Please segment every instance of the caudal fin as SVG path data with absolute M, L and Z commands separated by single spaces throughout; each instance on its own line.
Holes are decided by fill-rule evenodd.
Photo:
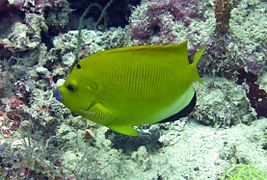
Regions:
M 197 81 L 202 84 L 203 82 L 199 75 L 197 67 L 197 64 L 200 58 L 204 52 L 205 51 L 205 47 L 203 47 L 195 53 L 193 60 L 193 62 L 190 66 L 192 67 L 193 74 L 193 78 L 196 82 Z

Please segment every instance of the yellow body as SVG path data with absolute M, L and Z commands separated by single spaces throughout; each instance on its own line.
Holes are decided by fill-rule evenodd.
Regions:
M 97 123 L 108 127 L 115 131 L 125 134 L 135 136 L 139 134 L 131 126 L 156 123 L 175 114 L 184 108 L 191 100 L 194 95 L 194 90 L 192 84 L 195 81 L 201 81 L 198 74 L 196 66 L 197 62 L 204 50 L 204 48 L 196 53 L 192 64 L 188 64 L 187 43 L 186 41 L 180 44 L 149 46 L 140 46 L 120 48 L 116 49 L 103 51 L 90 56 L 80 61 L 78 65 L 73 69 L 63 86 L 58 87 L 62 97 L 62 103 L 72 111 L 84 117 Z

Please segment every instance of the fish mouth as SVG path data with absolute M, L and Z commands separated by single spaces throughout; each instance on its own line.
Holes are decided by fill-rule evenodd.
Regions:
M 62 100 L 62 96 L 59 89 L 57 85 L 52 78 L 52 76 L 47 75 L 46 77 L 49 81 L 51 88 L 52 86 L 53 92 L 57 101 L 61 101 Z
M 58 88 L 54 88 L 56 89 L 53 89 L 54 94 L 57 101 L 61 101 L 62 100 L 62 96 Z

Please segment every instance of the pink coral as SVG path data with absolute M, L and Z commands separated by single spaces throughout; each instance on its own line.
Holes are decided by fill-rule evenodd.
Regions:
M 6 87 L 7 87 L 7 85 L 9 81 L 9 77 L 7 72 L 5 71 L 1 73 L 0 76 L 0 95 L 1 97 L 5 96 L 3 95 Z
M 51 5 L 50 1 L 46 0 L 16 0 L 11 4 L 9 4 L 9 6 L 14 7 L 17 9 L 20 9 L 21 11 L 28 12 L 40 12 L 38 13 L 45 11 L 43 10 L 49 7 L 51 7 Z
M 1 101 L 2 105 L 0 111 L 0 132 L 5 136 L 10 136 L 19 128 L 20 124 L 20 123 L 25 115 L 25 114 L 22 107 L 24 104 L 22 100 L 15 98 L 17 97 L 11 97 L 13 98 L 3 99 Z
M 191 19 L 204 19 L 201 13 L 196 10 L 197 4 L 196 0 L 144 0 L 142 5 L 138 7 L 133 14 L 130 20 L 131 34 L 133 39 L 139 39 L 144 41 L 142 42 L 149 43 L 145 41 L 147 41 L 152 35 L 156 34 L 161 37 L 166 37 L 167 43 L 172 42 L 174 38 L 171 32 L 172 30 L 172 26 L 171 22 L 175 22 L 180 21 L 184 24 L 185 27 L 189 27 Z

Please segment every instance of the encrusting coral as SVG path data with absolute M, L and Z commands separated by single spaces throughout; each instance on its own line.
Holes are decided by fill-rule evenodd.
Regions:
M 240 123 L 249 124 L 256 119 L 256 111 L 252 108 L 249 100 L 246 96 L 246 86 L 236 85 L 235 83 L 225 79 L 216 77 L 210 77 L 208 78 L 204 78 L 205 86 L 197 86 L 198 100 L 195 109 L 192 114 L 193 117 L 204 124 L 213 126 L 214 127 L 227 127 L 239 124 Z
M 216 0 L 215 11 L 216 23 L 216 27 L 215 31 L 218 33 L 224 33 L 228 32 L 229 26 L 230 15 L 232 8 L 231 2 L 228 0 Z
M 173 34 L 173 28 L 174 24 L 180 22 L 186 27 L 188 27 L 192 19 L 204 20 L 205 19 L 202 14 L 202 12 L 198 9 L 197 2 L 193 0 L 165 0 L 161 1 L 155 0 L 144 0 L 141 5 L 136 8 L 133 12 L 130 18 L 130 22 L 131 34 L 133 40 L 135 44 L 166 43 L 171 43 L 175 42 L 175 37 Z

